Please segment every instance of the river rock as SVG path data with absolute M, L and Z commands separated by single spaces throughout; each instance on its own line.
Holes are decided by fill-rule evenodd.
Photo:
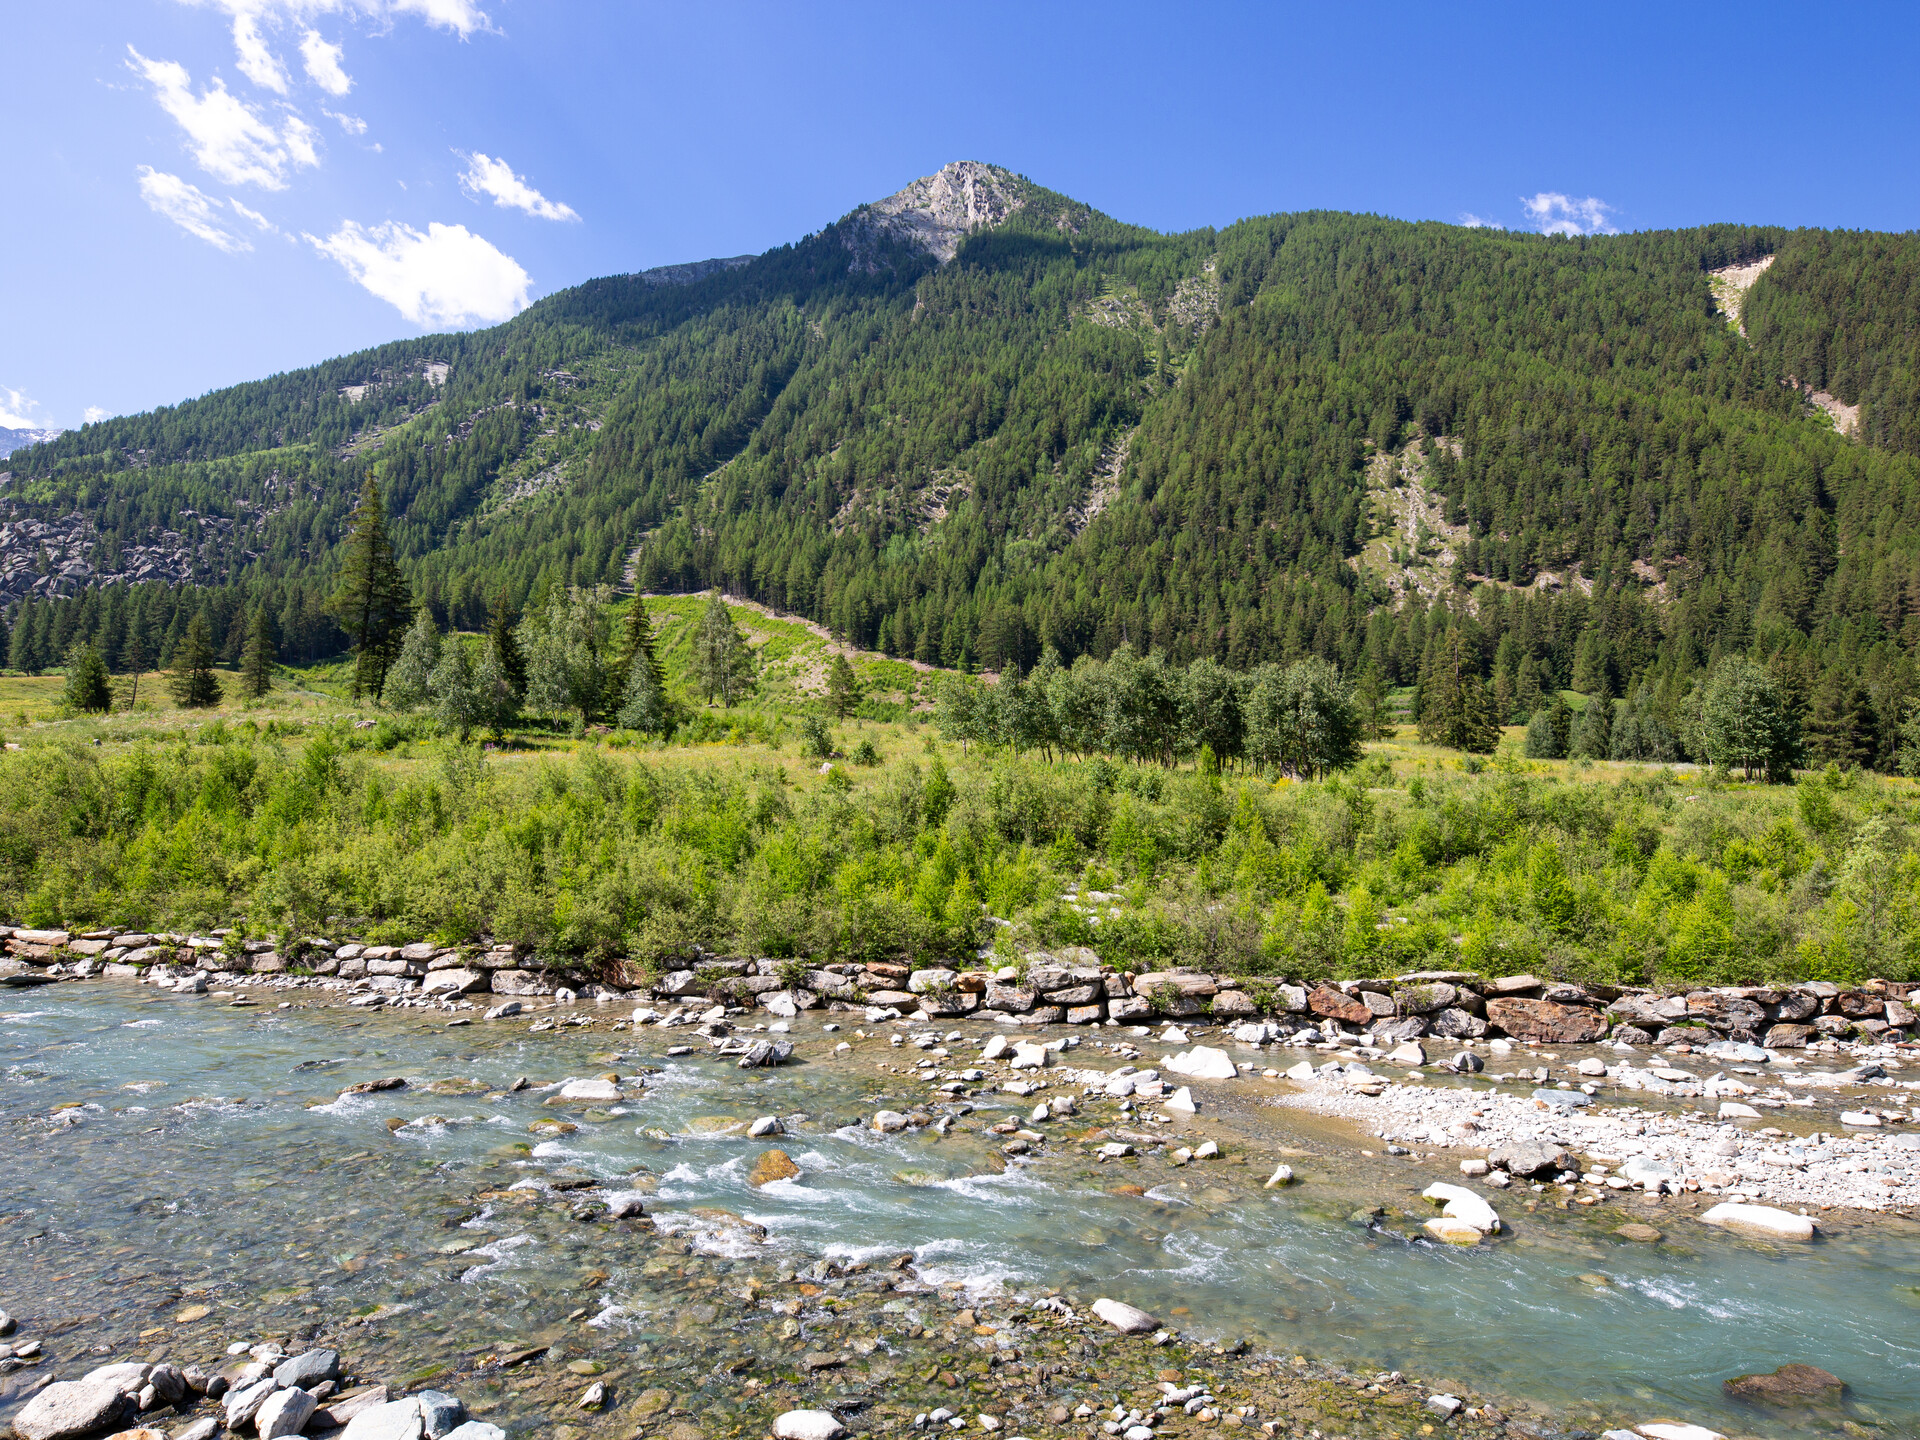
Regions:
M 1816 1228 L 1813 1219 L 1768 1206 L 1751 1204 L 1723 1203 L 1714 1206 L 1700 1217 L 1703 1222 L 1738 1232 L 1774 1239 L 1806 1242 L 1814 1239 Z
M 194 1422 L 175 1434 L 171 1440 L 213 1440 L 220 1432 L 220 1424 L 216 1417 L 206 1416 Z
M 870 1122 L 871 1128 L 880 1133 L 896 1133 L 906 1130 L 908 1121 L 904 1115 L 890 1110 L 882 1110 L 874 1114 Z
M 1563 1169 L 1567 1162 L 1567 1152 L 1558 1144 L 1529 1139 L 1518 1139 L 1491 1151 L 1487 1157 L 1490 1165 L 1503 1169 L 1516 1176 L 1527 1177 L 1546 1171 Z
M 1499 1233 L 1501 1222 L 1491 1206 L 1477 1194 L 1461 1187 L 1437 1181 L 1423 1192 L 1423 1198 L 1432 1202 L 1443 1203 L 1443 1215 L 1471 1225 L 1482 1234 Z
M 616 1103 L 623 1098 L 617 1083 L 601 1079 L 572 1079 L 563 1084 L 558 1094 L 563 1099 L 607 1103 Z
M 339 1377 L 339 1356 L 333 1349 L 314 1349 L 283 1361 L 273 1372 L 275 1380 L 282 1386 L 304 1389 L 324 1381 L 335 1380 Z
M 793 1410 L 782 1413 L 774 1420 L 773 1429 L 774 1440 L 835 1440 L 845 1432 L 845 1426 L 829 1412 L 822 1410 Z
M 486 972 L 464 968 L 449 968 L 431 971 L 422 983 L 422 994 L 464 994 L 488 989 L 491 983 Z
M 803 1172 L 783 1150 L 770 1149 L 759 1156 L 748 1178 L 749 1185 L 756 1189 L 777 1180 L 795 1178 Z
M 1291 1167 L 1283 1163 L 1278 1165 L 1263 1187 L 1268 1189 L 1281 1187 L 1292 1183 L 1295 1177 Z
M 1488 1027 L 1486 1020 L 1461 1008 L 1448 1008 L 1437 1012 L 1428 1019 L 1429 1030 L 1435 1036 L 1452 1039 L 1472 1039 L 1484 1036 Z
M 1541 1000 L 1501 997 L 1486 1001 L 1488 1020 L 1516 1038 L 1538 1043 L 1565 1044 L 1591 1043 L 1605 1036 L 1607 1021 L 1600 1011 L 1586 1006 L 1572 1006 Z
M 98 1367 L 84 1375 L 80 1383 L 87 1384 L 111 1384 L 127 1395 L 136 1394 L 147 1383 L 152 1367 L 138 1362 L 124 1362 Z
M 1465 1246 L 1479 1245 L 1483 1233 L 1476 1227 L 1462 1220 L 1449 1216 L 1440 1216 L 1427 1220 L 1422 1227 L 1429 1236 L 1444 1243 Z
M 1091 1308 L 1094 1315 L 1123 1333 L 1130 1334 L 1141 1334 L 1157 1329 L 1159 1322 L 1150 1313 L 1128 1304 L 1104 1297 L 1096 1299 Z
M 420 1404 L 414 1397 L 372 1406 L 353 1416 L 340 1435 L 339 1440 L 421 1440 L 423 1432 Z
M 492 972 L 491 981 L 492 993 L 505 996 L 539 996 L 552 994 L 555 988 L 552 983 L 542 978 L 535 972 L 519 969 L 500 969 Z
M 413 1397 L 420 1409 L 423 1433 L 431 1440 L 440 1440 L 466 1419 L 465 1406 L 459 1399 L 445 1392 L 430 1389 L 420 1391 Z
M 1209 1080 L 1224 1080 L 1236 1078 L 1238 1073 L 1234 1062 L 1225 1051 L 1206 1046 L 1195 1046 L 1191 1049 L 1178 1053 L 1164 1062 L 1167 1070 L 1193 1078 Z
M 130 1408 L 130 1401 L 115 1382 L 72 1381 L 49 1384 L 12 1418 L 12 1427 L 21 1440 L 65 1440 L 104 1429 L 111 1425 Z
M 171 1364 L 161 1364 L 155 1366 L 147 1378 L 147 1383 L 153 1390 L 159 1404 L 174 1405 L 185 1396 L 189 1387 L 188 1379 L 180 1368 Z
M 1844 1389 L 1844 1382 L 1830 1372 L 1814 1366 L 1793 1363 L 1781 1366 L 1771 1373 L 1745 1375 L 1725 1380 L 1723 1389 L 1732 1397 L 1754 1403 L 1786 1407 L 1838 1401 Z
M 1727 1440 L 1727 1437 L 1706 1427 L 1682 1422 L 1659 1421 L 1640 1424 L 1635 1427 L 1636 1432 L 1647 1440 Z
M 1312 1013 L 1353 1025 L 1364 1026 L 1371 1024 L 1374 1017 L 1371 1009 L 1359 1000 L 1343 994 L 1326 986 L 1319 986 L 1308 996 L 1308 1008 Z
M 270 1397 L 280 1388 L 270 1375 L 231 1390 L 224 1399 L 225 1426 L 229 1429 L 236 1429 L 251 1420 Z
M 317 1401 L 303 1389 L 291 1388 L 278 1390 L 266 1399 L 256 1412 L 254 1421 L 259 1440 L 277 1440 L 281 1437 L 300 1434 L 317 1408 Z
M 505 1431 L 496 1425 L 481 1421 L 469 1420 L 448 1432 L 441 1440 L 506 1440 Z

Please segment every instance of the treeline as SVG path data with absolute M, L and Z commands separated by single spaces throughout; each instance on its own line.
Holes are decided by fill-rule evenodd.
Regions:
M 1139 658 L 1124 646 L 1104 663 L 1083 654 L 1068 668 L 1051 649 L 1028 677 L 1010 667 L 991 688 L 966 677 L 952 677 L 941 687 L 937 717 L 945 737 L 962 743 L 1038 752 L 1049 760 L 1066 752 L 1084 758 L 1102 755 L 1169 766 L 1191 756 L 1213 771 L 1242 764 L 1262 772 L 1313 780 L 1346 768 L 1360 759 L 1362 737 L 1383 725 L 1377 685 L 1368 696 L 1369 715 L 1336 670 L 1317 658 L 1237 674 L 1206 658 L 1176 669 L 1156 652 Z
M 254 613 L 265 611 L 280 661 L 307 664 L 338 655 L 346 645 L 346 635 L 327 608 L 328 590 L 314 584 L 288 580 L 206 588 L 148 584 L 89 590 L 75 597 L 17 602 L 0 613 L 6 628 L 5 660 L 8 668 L 30 675 L 61 668 L 76 647 L 91 646 L 113 674 L 172 668 L 178 647 L 196 616 L 204 617 L 212 653 L 220 662 L 233 663 L 241 657 Z

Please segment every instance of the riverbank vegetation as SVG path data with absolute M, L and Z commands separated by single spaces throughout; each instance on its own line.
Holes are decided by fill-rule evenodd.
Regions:
M 1121 966 L 1185 964 L 1257 975 L 1345 976 L 1457 967 L 1627 982 L 1737 983 L 1795 978 L 1906 978 L 1920 966 L 1920 847 L 1912 782 L 1833 766 L 1776 787 L 1682 765 L 1526 759 L 1523 732 L 1509 726 L 1486 757 L 1421 744 L 1410 726 L 1362 743 L 1357 763 L 1316 779 L 1196 758 L 1169 765 L 946 738 L 931 705 L 937 678 L 879 657 L 856 656 L 827 704 L 835 670 L 825 643 L 802 626 L 731 608 L 757 656 L 755 692 L 727 708 L 702 700 L 695 663 L 704 601 L 650 606 L 664 682 L 683 718 L 670 739 L 563 719 L 514 727 L 493 748 L 461 743 L 426 710 L 401 714 L 348 703 L 351 670 L 280 672 L 274 690 L 250 701 L 228 673 L 218 708 L 182 711 L 150 677 L 133 712 L 57 720 L 58 677 L 0 679 L 0 913 L 36 925 L 302 929 L 463 942 L 487 933 L 551 957 L 637 967 L 673 964 L 693 947 L 770 956 L 971 960 L 977 950 L 1085 943 Z

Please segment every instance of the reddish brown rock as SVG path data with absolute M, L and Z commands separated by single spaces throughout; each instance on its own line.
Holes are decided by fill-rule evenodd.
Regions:
M 1723 1382 L 1725 1391 L 1735 1398 L 1750 1402 L 1775 1406 L 1798 1406 L 1838 1401 L 1844 1389 L 1844 1382 L 1831 1373 L 1817 1367 L 1801 1364 L 1786 1364 L 1773 1372 L 1735 1377 Z
M 1603 1037 L 1607 1028 L 1605 1017 L 1597 1010 L 1581 1006 L 1567 1006 L 1541 1000 L 1494 998 L 1487 1001 L 1488 1020 L 1514 1038 L 1541 1043 L 1567 1044 L 1590 1043 Z
M 1812 1026 L 1800 1024 L 1784 1023 L 1772 1026 L 1766 1033 L 1764 1043 L 1768 1048 L 1781 1049 L 1791 1049 L 1804 1048 L 1811 1040 L 1815 1032 Z
M 1844 992 L 1837 999 L 1839 1013 L 1850 1018 L 1857 1019 L 1882 1016 L 1884 1010 L 1884 1002 L 1880 997 L 1866 992 Z
M 1308 997 L 1308 1007 L 1312 1013 L 1349 1024 L 1363 1026 L 1372 1023 L 1373 1013 L 1367 1005 L 1328 987 L 1323 986 L 1315 989 Z

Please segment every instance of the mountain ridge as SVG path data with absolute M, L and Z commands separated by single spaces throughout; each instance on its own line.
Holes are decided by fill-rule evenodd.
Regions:
M 339 645 L 318 605 L 360 476 L 379 479 L 414 590 L 444 623 L 476 626 L 497 594 L 518 607 L 553 583 L 619 583 L 632 554 L 642 589 L 725 588 L 922 663 L 998 665 L 1133 646 L 1245 665 L 1307 653 L 1416 685 L 1438 638 L 1457 630 L 1514 715 L 1554 688 L 1682 693 L 1690 675 L 1728 648 L 1780 656 L 1809 703 L 1841 664 L 1875 694 L 1873 754 L 1885 756 L 1920 641 L 1920 407 L 1907 337 L 1920 297 L 1920 240 L 1738 225 L 1569 239 L 1308 210 L 1167 236 L 1127 224 L 1006 169 L 960 161 L 769 252 L 587 280 L 490 330 L 401 341 L 60 437 L 19 456 L 3 504 L 19 514 L 89 516 L 98 578 L 177 517 L 206 604 L 269 592 L 300 655 Z M 0 588 L 14 604 L 79 588 L 0 549 Z M 1728 267 L 1747 267 L 1735 328 L 1713 288 Z M 1859 409 L 1858 439 L 1838 433 L 1808 391 Z

